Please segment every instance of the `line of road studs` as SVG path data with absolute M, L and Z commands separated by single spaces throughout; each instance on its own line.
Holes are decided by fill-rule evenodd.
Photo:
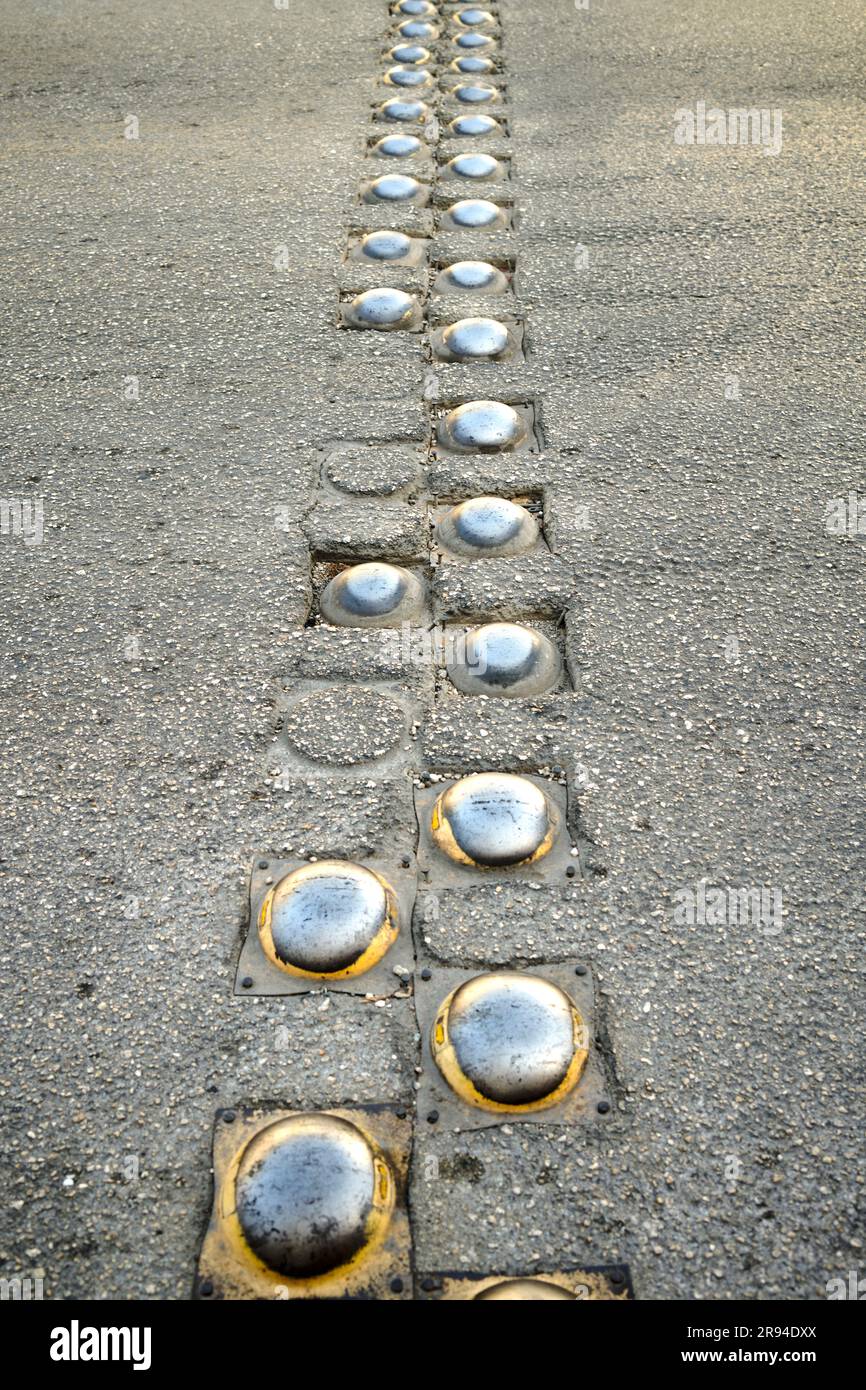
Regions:
M 238 966 L 237 992 L 288 996 L 316 988 L 359 993 L 410 980 L 422 1043 L 415 1113 L 393 1102 L 311 1112 L 245 1109 L 219 1112 L 214 1133 L 214 1203 L 199 1259 L 195 1290 L 197 1298 L 528 1300 L 624 1299 L 631 1295 L 625 1268 L 415 1273 L 407 1199 L 414 1122 L 469 1131 L 504 1122 L 586 1124 L 609 1112 L 603 1064 L 594 1043 L 594 982 L 582 963 L 476 972 L 454 967 L 421 968 L 412 922 L 419 865 L 427 883 L 546 881 L 552 872 L 574 874 L 565 791 L 560 782 L 531 774 L 458 772 L 415 789 L 419 842 L 364 862 L 261 859 L 250 873 L 250 923 Z M 417 233 L 407 209 L 429 209 L 450 244 L 464 232 L 473 243 L 510 225 L 513 212 L 507 93 L 498 7 L 397 0 L 390 6 L 379 92 L 367 147 L 369 172 L 358 188 L 357 230 L 350 232 L 346 260 L 381 272 L 384 282 L 340 298 L 339 323 L 346 331 L 420 333 L 431 361 L 485 363 L 495 384 L 496 363 L 520 353 L 522 326 L 507 313 L 514 264 L 469 257 L 428 265 L 429 239 Z M 459 695 L 518 700 L 562 687 L 563 665 L 556 642 L 536 627 L 508 620 L 468 628 L 450 650 L 446 676 Z M 332 629 L 386 629 L 430 622 L 429 573 L 379 557 L 328 569 L 318 595 L 318 622 Z M 545 543 L 537 514 L 506 496 L 430 499 L 432 564 L 524 556 Z M 532 410 L 495 399 L 457 401 L 432 413 L 431 452 L 492 455 L 533 447 Z M 423 270 L 435 294 L 491 308 L 431 326 L 425 315 L 426 294 L 396 287 L 385 269 Z

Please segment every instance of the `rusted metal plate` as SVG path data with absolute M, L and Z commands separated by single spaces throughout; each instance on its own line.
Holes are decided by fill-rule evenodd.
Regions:
M 415 975 L 415 1005 L 421 1039 L 421 1069 L 417 1099 L 418 1124 L 467 1132 L 507 1122 L 558 1125 L 605 1123 L 615 1113 L 595 1032 L 595 1011 L 592 975 L 584 965 L 572 963 L 527 967 L 518 972 L 507 970 L 468 970 L 431 965 Z M 455 1000 L 461 987 L 483 978 L 508 979 L 517 975 L 527 980 L 544 982 L 568 997 L 583 1028 L 575 1027 L 573 1059 L 563 1058 L 562 1071 L 551 1075 L 546 1096 L 540 1058 L 548 1068 L 560 1021 L 548 1016 L 545 1001 L 532 998 L 522 1016 L 510 1006 L 516 1001 L 508 1000 L 500 1011 L 489 997 L 476 1000 L 474 1037 L 471 1011 L 463 1022 L 465 1042 L 462 1058 L 443 1018 L 449 1000 Z M 495 1034 L 505 1017 L 510 1034 L 498 1043 Z M 490 1038 L 490 1061 L 483 1053 Z M 445 1066 L 440 1062 L 445 1048 Z
M 212 1212 L 199 1257 L 194 1294 L 201 1300 L 387 1300 L 411 1298 L 410 1231 L 405 1199 L 411 1141 L 411 1120 L 396 1106 L 373 1105 L 315 1112 L 255 1109 L 219 1112 L 215 1122 L 213 1150 L 214 1195 Z
M 241 949 L 235 980 L 234 994 L 280 996 L 298 994 L 324 989 L 347 993 L 390 997 L 408 989 L 414 967 L 414 954 L 410 928 L 416 888 L 415 860 L 405 855 L 398 858 L 372 857 L 357 861 L 358 866 L 379 876 L 393 890 L 397 935 L 380 960 L 362 973 L 324 977 L 291 973 L 274 962 L 266 953 L 260 930 L 263 912 L 270 890 L 294 870 L 311 868 L 308 860 L 257 857 L 250 875 L 249 926 Z
M 418 1300 L 435 1301 L 477 1300 L 482 1301 L 541 1301 L 554 1300 L 581 1301 L 629 1301 L 635 1299 L 628 1266 L 594 1266 L 531 1274 L 490 1274 L 443 1272 L 419 1275 Z

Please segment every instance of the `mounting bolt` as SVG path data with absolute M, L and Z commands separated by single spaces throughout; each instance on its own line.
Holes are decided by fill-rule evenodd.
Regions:
M 427 1120 L 431 1125 L 437 1123 L 439 1118 L 439 1112 L 435 1109 L 430 1111 L 427 1115 Z
M 607 1100 L 603 1100 L 597 1103 L 597 1112 L 603 1115 L 608 1113 L 611 1108 L 610 1104 Z
M 241 982 L 242 988 L 247 989 L 251 988 L 254 982 L 252 976 L 245 976 Z

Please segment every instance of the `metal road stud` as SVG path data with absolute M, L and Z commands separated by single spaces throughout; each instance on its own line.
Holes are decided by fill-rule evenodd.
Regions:
M 504 172 L 503 167 L 499 160 L 486 153 L 467 152 L 456 156 L 449 160 L 445 166 L 447 172 L 457 177 L 475 180 L 489 180 L 501 178 Z
M 399 933 L 397 899 L 391 886 L 375 871 L 348 861 L 324 860 L 292 870 L 268 891 L 259 913 L 258 930 L 263 950 L 272 963 L 289 974 L 322 980 L 347 978 L 365 973 L 381 960 Z
M 451 205 L 447 210 L 447 216 L 453 226 L 459 229 L 484 230 L 500 229 L 506 225 L 507 218 L 503 208 L 486 199 L 463 199 Z
M 476 104 L 491 103 L 498 100 L 499 94 L 496 88 L 477 84 L 459 84 L 451 89 L 451 95 L 460 102 L 466 104 Z
M 465 693 L 510 698 L 518 698 L 538 695 L 556 686 L 561 678 L 562 662 L 555 645 L 541 632 L 518 624 L 504 622 L 489 624 L 472 629 L 454 644 L 453 654 L 447 665 L 448 676 L 455 687 Z
M 386 202 L 417 202 L 424 197 L 427 191 L 424 185 L 409 175 L 393 173 L 382 175 L 371 181 L 366 187 L 363 195 L 364 201 L 369 203 Z
M 511 449 L 526 439 L 526 428 L 518 412 L 509 405 L 496 401 L 481 400 L 464 403 L 447 413 L 438 423 L 438 440 L 443 446 L 462 452 L 492 452 Z
M 431 1052 L 438 1068 L 452 1090 L 466 1102 L 481 1109 L 517 1112 L 550 1108 L 575 1089 L 587 1061 L 586 1029 L 582 1018 L 571 998 L 557 985 L 538 976 L 509 971 L 478 975 L 460 985 L 443 1002 L 436 1015 L 431 1038 Z
M 496 132 L 502 133 L 502 128 L 497 120 L 489 115 L 478 113 L 456 116 L 448 124 L 447 129 L 452 136 L 477 138 Z
M 440 32 L 436 25 L 425 19 L 406 19 L 397 26 L 397 32 L 403 40 L 421 40 L 425 42 L 432 41 L 438 38 Z
M 387 1161 L 373 1141 L 352 1123 L 337 1116 L 316 1112 L 283 1118 L 263 1128 L 250 1139 L 229 1169 L 221 1199 L 221 1214 L 228 1224 L 231 1241 L 240 1256 L 288 1279 L 306 1281 L 332 1275 L 362 1260 L 384 1237 L 395 1201 L 395 1182 Z
M 416 136 L 410 135 L 396 134 L 382 137 L 372 147 L 373 154 L 379 157 L 392 158 L 407 158 L 418 154 L 423 148 L 421 140 Z
M 445 328 L 437 337 L 436 348 L 438 355 L 452 360 L 467 361 L 499 358 L 509 350 L 510 341 L 507 326 L 497 320 L 484 317 L 473 317 L 459 320 Z
M 495 18 L 493 14 L 483 9 L 475 7 L 465 7 L 457 12 L 453 18 L 456 25 L 467 28 L 476 28 L 488 25 L 495 24 Z
M 477 75 L 490 72 L 494 67 L 493 61 L 483 56 L 471 55 L 466 55 L 453 60 L 449 65 L 449 70 L 467 75 Z
M 453 38 L 452 43 L 456 46 L 466 51 L 483 49 L 487 50 L 495 46 L 495 41 L 491 36 L 474 31 L 460 33 Z
M 428 0 L 399 0 L 393 7 L 395 13 L 411 16 L 424 16 L 436 14 L 436 7 Z
M 387 55 L 394 62 L 403 66 L 423 65 L 431 61 L 433 55 L 430 50 L 420 44 L 408 43 L 400 43 L 391 48 Z
M 542 788 L 527 778 L 512 774 L 488 772 L 469 775 L 453 783 L 438 796 L 431 815 L 431 835 L 439 850 L 456 862 L 474 867 L 499 867 L 530 864 L 544 857 L 551 850 L 558 828 L 558 815 Z
M 525 507 L 506 498 L 494 496 L 479 496 L 454 505 L 440 520 L 436 529 L 437 543 L 451 553 L 471 558 L 480 557 L 492 558 L 518 554 L 534 546 L 539 538 L 539 528 L 536 519 Z M 460 323 L 486 323 L 495 321 L 479 320 L 465 320 Z
M 433 81 L 432 75 L 427 69 L 419 67 L 407 67 L 395 66 L 388 69 L 383 79 L 386 84 L 407 88 L 421 87 L 431 85 Z
M 412 238 L 398 231 L 380 230 L 366 234 L 361 240 L 360 245 L 361 253 L 365 258 L 376 261 L 389 261 L 405 259 L 413 249 Z
M 346 319 L 353 327 L 383 331 L 393 331 L 412 327 L 417 319 L 418 311 L 417 300 L 403 291 L 389 287 L 377 287 L 358 294 L 346 307 Z
M 342 626 L 396 626 L 419 615 L 423 607 L 424 591 L 421 581 L 409 570 L 383 562 L 374 561 L 352 566 L 340 572 L 328 584 L 321 595 L 320 604 L 322 614 L 327 622 Z
M 382 119 L 408 123 L 424 123 L 432 114 L 429 106 L 421 101 L 416 101 L 394 97 L 390 98 L 380 105 L 378 112 Z
M 508 282 L 504 273 L 491 263 L 474 260 L 466 260 L 453 263 L 441 270 L 434 284 L 434 290 L 439 293 L 454 290 L 468 290 L 487 293 L 500 293 L 507 289 Z
M 572 1291 L 550 1281 L 530 1278 L 531 1279 L 508 1279 L 489 1286 L 474 1296 L 473 1301 L 533 1301 L 576 1300 L 578 1296 Z

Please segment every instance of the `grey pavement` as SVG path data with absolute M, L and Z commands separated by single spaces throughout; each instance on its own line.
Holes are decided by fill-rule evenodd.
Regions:
M 829 8 L 620 0 L 501 2 L 514 220 L 496 246 L 517 264 L 510 310 L 523 316 L 526 356 L 476 367 L 426 361 L 421 334 L 349 332 L 336 326 L 347 235 L 367 224 L 356 203 L 388 16 L 383 0 L 276 8 L 262 0 L 115 7 L 103 0 L 0 1 L 4 53 L 3 499 L 43 502 L 42 543 L 2 534 L 4 758 L 0 811 L 4 930 L 0 1275 L 43 1276 L 47 1298 L 187 1299 L 211 1202 L 211 1131 L 219 1107 L 412 1103 L 419 1054 L 413 1000 L 317 992 L 285 999 L 233 994 L 254 859 L 372 855 L 416 842 L 415 793 L 431 779 L 491 768 L 553 776 L 568 787 L 579 872 L 558 883 L 422 884 L 415 926 L 419 955 L 431 968 L 576 961 L 591 965 L 612 1112 L 587 1127 L 505 1124 L 470 1134 L 417 1122 L 410 1191 L 415 1269 L 517 1272 L 627 1263 L 640 1299 L 816 1299 L 863 1263 L 862 959 L 866 925 L 863 748 L 864 535 L 827 532 L 827 504 L 864 488 L 863 9 L 850 0 Z M 555 625 L 575 688 L 523 703 L 460 698 L 431 668 L 394 663 L 376 633 L 329 634 L 316 624 L 318 593 L 336 549 L 416 560 L 425 499 L 493 491 L 541 499 L 549 554 L 438 573 L 432 596 L 437 619 L 527 614 Z M 429 456 L 430 415 L 476 394 L 532 406 L 535 448 L 504 456 Z M 782 149 L 677 145 L 674 112 L 698 104 L 783 111 Z M 700 884 L 778 892 L 778 920 L 688 922 L 677 906 Z M 417 714 L 363 770 L 335 762 L 354 716 L 369 735 L 371 688 Z M 286 714 L 301 694 L 323 695 L 319 762 L 287 744 Z M 385 501 L 356 511 L 328 480 L 372 476 L 374 464 Z M 431 257 L 450 256 L 455 234 L 434 232 Z

